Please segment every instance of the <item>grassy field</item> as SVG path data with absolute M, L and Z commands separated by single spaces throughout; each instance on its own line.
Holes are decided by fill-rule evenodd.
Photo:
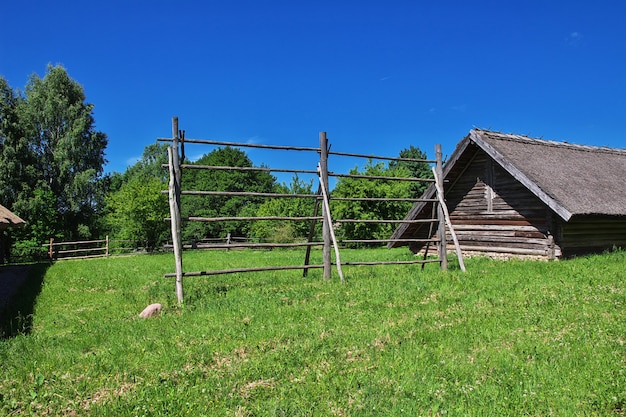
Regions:
M 317 269 L 304 279 L 299 271 L 189 278 L 185 281 L 186 305 L 177 307 L 173 281 L 161 277 L 174 268 L 172 255 L 137 256 L 64 262 L 33 269 L 37 295 L 32 316 L 22 317 L 20 333 L 0 340 L 0 415 L 135 416 L 189 415 L 194 416 L 413 416 L 580 415 L 613 416 L 626 414 L 626 252 L 554 262 L 466 260 L 468 273 L 438 271 L 436 265 L 385 267 L 345 267 L 346 283 L 323 280 Z M 186 252 L 185 271 L 241 265 L 291 264 L 301 262 L 303 254 L 291 251 L 251 252 Z M 342 252 L 342 259 L 410 259 L 408 251 L 358 250 Z M 163 303 L 163 315 L 149 320 L 136 317 L 148 303 Z

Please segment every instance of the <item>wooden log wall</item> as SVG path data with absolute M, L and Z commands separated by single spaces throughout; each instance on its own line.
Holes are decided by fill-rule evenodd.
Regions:
M 492 255 L 532 256 L 549 258 L 560 255 L 559 248 L 554 246 L 554 240 L 550 238 L 549 221 L 550 213 L 546 206 L 523 186 L 482 152 L 478 152 L 457 182 L 450 185 L 446 193 L 450 216 L 463 251 Z
M 599 252 L 616 248 L 626 248 L 626 219 L 620 218 L 604 218 L 584 217 L 582 218 L 575 218 L 561 225 L 561 229 L 558 238 L 563 249 L 563 255 L 567 257 L 577 255 Z

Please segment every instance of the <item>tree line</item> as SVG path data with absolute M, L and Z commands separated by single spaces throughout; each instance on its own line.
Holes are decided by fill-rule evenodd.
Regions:
M 35 254 L 50 237 L 61 240 L 97 239 L 107 235 L 153 249 L 161 247 L 170 237 L 169 223 L 163 220 L 170 215 L 167 195 L 161 191 L 167 189 L 168 175 L 162 165 L 167 163 L 167 144 L 155 143 L 146 147 L 140 160 L 121 173 L 104 174 L 105 152 L 108 140 L 106 134 L 95 129 L 92 104 L 86 103 L 83 88 L 60 66 L 48 66 L 45 77 L 31 76 L 23 93 L 10 87 L 5 79 L 0 76 L 0 203 L 27 221 L 26 226 L 1 236 L 6 247 L 13 245 L 13 252 L 19 255 Z M 182 216 L 215 217 L 238 217 L 273 216 L 304 217 L 313 215 L 315 199 L 182 195 L 181 200 Z M 280 183 L 268 171 L 185 170 L 181 187 L 186 190 L 237 191 L 290 194 L 313 194 L 318 185 L 294 175 L 289 184 Z M 281 242 L 306 238 L 309 233 L 310 223 L 290 221 L 230 221 L 226 222 L 183 222 L 183 240 L 189 242 L 231 235 Z M 419 196 L 425 189 L 423 183 L 339 178 L 332 194 L 337 197 L 409 198 Z M 358 219 L 403 218 L 412 203 L 387 201 L 332 201 L 333 217 Z M 378 162 L 368 161 L 363 168 L 355 167 L 350 173 L 373 176 L 431 177 L 428 164 L 402 161 Z M 214 149 L 196 161 L 183 161 L 190 164 L 218 166 L 255 167 L 252 161 L 242 149 L 227 146 Z M 380 239 L 391 235 L 393 226 L 388 224 L 347 223 L 337 229 L 337 234 L 344 239 Z M 426 155 L 418 148 L 412 146 L 399 152 L 401 158 L 426 159 Z

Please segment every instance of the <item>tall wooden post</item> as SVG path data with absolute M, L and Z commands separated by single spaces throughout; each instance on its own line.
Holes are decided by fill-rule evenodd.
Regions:
M 327 280 L 331 279 L 332 275 L 331 264 L 332 266 L 331 257 L 331 234 L 330 229 L 332 226 L 329 221 L 329 217 L 324 216 L 323 219 L 323 268 L 323 278 Z M 322 180 L 322 187 L 326 187 L 326 194 L 329 194 L 328 183 L 328 143 L 326 135 L 326 132 L 320 132 L 319 136 L 320 146 L 320 176 Z M 326 205 L 326 200 L 321 203 Z
M 109 240 L 109 236 L 107 235 L 106 234 L 105 241 L 105 255 L 107 258 L 110 254 Z
M 170 180 L 168 189 L 169 193 L 169 200 L 171 224 L 172 238 L 176 269 L 176 294 L 179 305 L 183 303 L 183 275 L 182 252 L 181 223 L 180 205 L 181 175 L 178 150 L 178 117 L 173 117 L 172 121 L 173 143 L 171 147 L 168 147 L 168 159 Z
M 438 218 L 438 237 L 440 240 L 438 251 L 438 255 L 441 261 L 441 270 L 447 270 L 447 258 L 446 235 L 446 226 L 444 209 L 441 203 L 440 203 L 437 210 Z M 435 187 L 439 190 L 444 190 L 443 179 L 442 149 L 440 144 L 435 144 L 436 160 L 436 181 L 438 181 Z M 444 197 L 442 194 L 440 201 L 444 201 Z
M 50 261 L 53 261 L 54 252 L 53 248 L 54 238 L 52 237 L 50 237 L 49 244 L 49 257 Z

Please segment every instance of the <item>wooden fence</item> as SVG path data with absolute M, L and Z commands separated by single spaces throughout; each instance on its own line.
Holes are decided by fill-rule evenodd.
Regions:
M 99 240 L 77 241 L 55 242 L 54 238 L 50 238 L 49 243 L 41 245 L 48 249 L 48 258 L 52 261 L 56 260 L 77 259 L 81 259 L 103 257 L 107 257 L 114 254 L 128 253 L 139 249 L 135 247 L 130 247 L 118 246 L 130 243 L 136 243 L 128 240 L 109 239 L 107 235 L 104 239 Z
M 196 139 L 186 139 L 184 131 L 178 129 L 178 120 L 175 116 L 172 121 L 172 138 L 160 138 L 156 140 L 171 143 L 168 152 L 169 186 L 167 192 L 169 196 L 170 216 L 172 235 L 172 246 L 174 251 L 176 272 L 165 274 L 165 277 L 176 278 L 176 292 L 179 303 L 183 301 L 183 277 L 218 275 L 232 273 L 277 270 L 292 270 L 303 269 L 305 276 L 309 269 L 323 269 L 323 279 L 331 279 L 331 267 L 335 265 L 342 282 L 343 277 L 339 248 L 332 225 L 351 222 L 372 223 L 389 223 L 393 224 L 427 222 L 438 228 L 437 238 L 427 240 L 438 247 L 437 259 L 416 259 L 412 261 L 383 262 L 369 261 L 350 262 L 342 265 L 374 265 L 439 263 L 442 269 L 447 269 L 444 211 L 441 205 L 443 199 L 436 198 L 425 200 L 417 198 L 395 199 L 393 200 L 411 202 L 428 201 L 439 206 L 430 219 L 412 220 L 382 219 L 373 220 L 351 219 L 333 219 L 329 203 L 331 198 L 328 177 L 355 178 L 365 180 L 410 181 L 429 183 L 436 182 L 431 178 L 412 178 L 380 177 L 335 173 L 328 170 L 328 159 L 330 155 L 337 157 L 353 157 L 371 160 L 422 162 L 435 165 L 436 178 L 442 179 L 442 162 L 441 145 L 436 145 L 436 160 L 400 158 L 340 152 L 331 152 L 325 132 L 319 134 L 319 147 L 299 147 L 238 143 Z M 266 267 L 257 267 L 189 272 L 184 272 L 182 252 L 184 248 L 181 238 L 181 221 L 198 222 L 221 222 L 234 220 L 245 221 L 269 220 L 274 221 L 286 220 L 311 222 L 311 231 L 314 231 L 315 222 L 322 221 L 322 241 L 315 241 L 311 232 L 308 242 L 298 242 L 289 244 L 240 242 L 236 247 L 249 248 L 296 247 L 306 247 L 306 254 L 303 264 Z M 240 171 L 262 171 L 298 174 L 302 173 L 315 175 L 320 179 L 319 193 L 301 195 L 269 193 L 229 192 L 210 190 L 181 190 L 182 172 L 189 169 Z M 303 217 L 221 217 L 209 218 L 192 216 L 182 219 L 181 214 L 180 195 L 237 196 L 248 196 L 274 198 L 305 198 L 316 199 L 315 209 L 311 216 Z M 317 168 L 308 170 L 287 168 L 202 166 L 180 163 L 184 158 L 185 144 L 196 144 L 270 149 L 278 151 L 315 153 L 319 155 Z M 322 246 L 323 263 L 314 265 L 309 264 L 310 249 L 315 246 Z M 343 243 L 386 243 L 390 240 L 370 239 L 343 241 Z M 381 201 L 374 198 L 343 198 L 349 201 Z M 331 248 L 335 249 L 335 262 L 331 257 Z M 425 241 L 406 239 L 407 242 Z M 443 189 L 442 184 L 438 184 L 438 189 Z M 225 249 L 233 246 L 224 245 Z

